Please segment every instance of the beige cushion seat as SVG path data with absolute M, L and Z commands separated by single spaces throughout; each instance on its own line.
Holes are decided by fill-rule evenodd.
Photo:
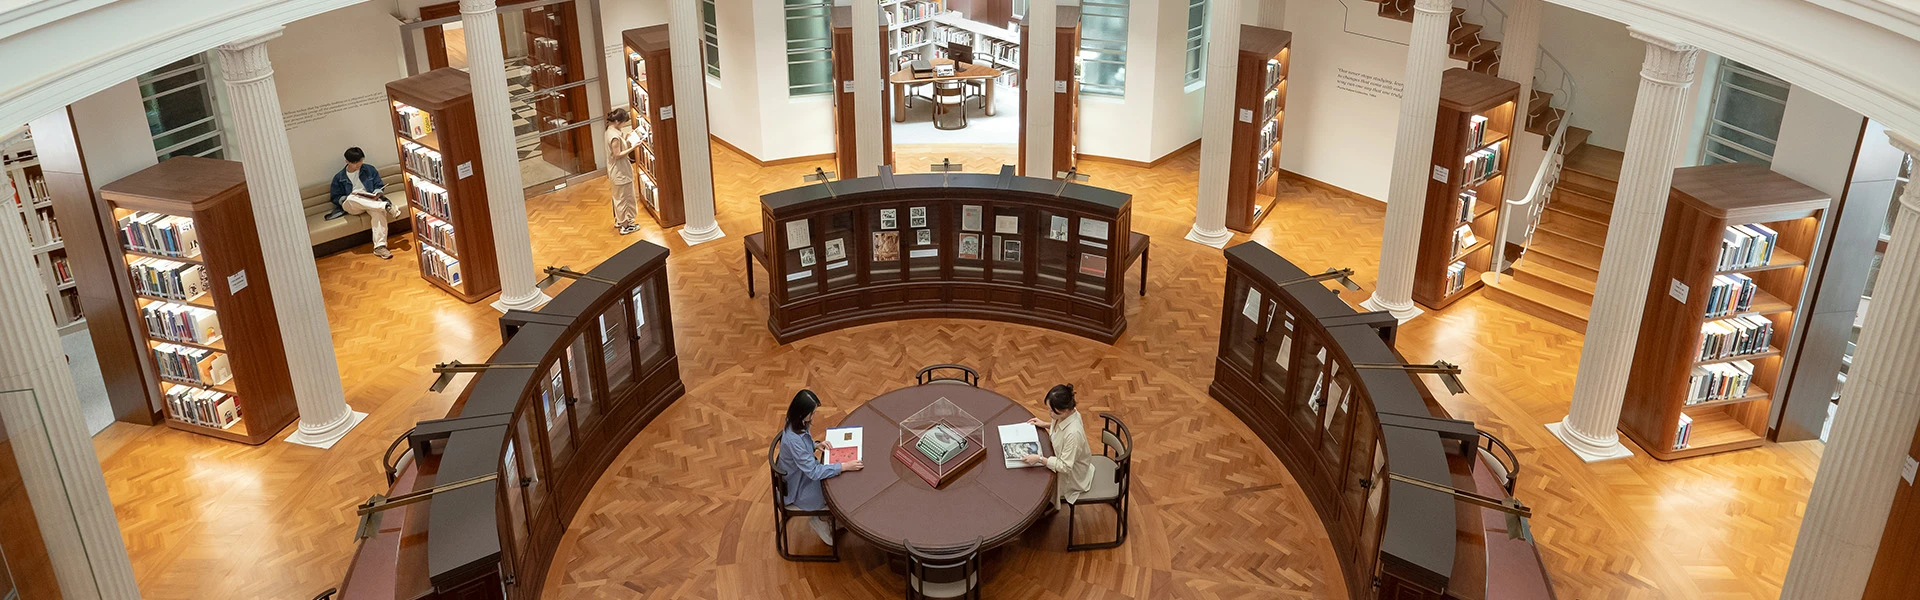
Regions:
M 330 175 L 329 181 L 301 188 L 302 202 L 311 245 L 317 257 L 331 254 L 370 242 L 370 224 L 365 215 L 352 215 L 329 221 L 323 217 L 334 208 L 330 200 Z M 408 202 L 401 169 L 398 164 L 377 166 L 387 191 L 386 197 L 397 207 L 401 208 L 400 215 L 389 222 L 396 224 L 389 230 L 389 237 L 395 237 L 410 230 L 412 212 Z

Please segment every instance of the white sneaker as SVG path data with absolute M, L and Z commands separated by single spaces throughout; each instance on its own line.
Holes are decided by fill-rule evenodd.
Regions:
M 831 527 L 826 521 L 817 517 L 809 517 L 809 525 L 825 544 L 833 547 L 834 543 Z

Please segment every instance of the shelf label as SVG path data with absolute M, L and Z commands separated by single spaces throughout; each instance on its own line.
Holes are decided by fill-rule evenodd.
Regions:
M 1238 109 L 1238 118 L 1241 123 L 1252 123 L 1253 119 L 1253 111 L 1249 109 Z
M 1912 456 L 1907 456 L 1904 461 L 1902 478 L 1910 485 L 1914 483 L 1917 471 L 1920 471 L 1920 461 L 1916 461 Z
M 463 179 L 471 177 L 473 174 L 473 170 L 472 161 L 460 163 L 457 168 L 457 174 L 459 179 Z
M 1436 181 L 1443 183 L 1448 182 L 1450 172 L 1448 168 L 1440 165 L 1433 165 L 1432 178 Z
M 1670 279 L 1669 295 L 1682 304 L 1686 303 L 1691 288 L 1677 279 Z
M 843 82 L 843 93 L 855 93 L 855 82 L 850 80 Z
M 244 270 L 240 270 L 228 276 L 227 281 L 229 288 L 229 295 L 234 295 L 247 287 L 248 283 L 247 276 Z
M 1068 89 L 1068 82 L 1063 80 L 1055 81 L 1055 93 L 1067 93 Z
M 675 106 L 669 105 L 660 108 L 661 120 L 673 120 L 675 112 L 673 107 Z

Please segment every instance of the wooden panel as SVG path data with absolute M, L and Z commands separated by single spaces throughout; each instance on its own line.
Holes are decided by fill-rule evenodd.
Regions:
M 485 167 L 481 154 L 469 80 L 465 72 L 455 69 L 438 69 L 387 84 L 389 100 L 424 110 L 431 115 L 434 131 L 418 140 L 397 132 L 404 131 L 398 112 L 390 105 L 388 111 L 394 128 L 396 144 L 406 177 L 432 181 L 447 190 L 456 245 L 450 255 L 457 259 L 461 270 L 461 283 L 453 284 L 429 273 L 426 249 L 431 245 L 416 238 L 416 252 L 422 279 L 467 303 L 476 303 L 500 291 L 500 284 L 490 211 L 485 184 Z M 439 152 L 442 158 L 442 179 L 437 181 L 405 168 L 405 141 L 419 143 Z M 408 200 L 412 204 L 413 188 L 409 181 L 407 190 Z
M 1227 228 L 1250 234 L 1269 213 L 1278 197 L 1280 149 L 1284 120 L 1291 32 L 1242 24 L 1235 83 L 1235 116 L 1227 188 Z M 1268 61 L 1279 61 L 1279 78 L 1271 87 L 1267 83 Z M 1266 114 L 1265 97 L 1270 91 L 1277 96 L 1276 112 L 1270 117 Z M 1271 122 L 1276 131 L 1269 143 L 1262 144 L 1263 131 Z M 1259 166 L 1261 158 L 1270 154 L 1268 172 L 1262 178 Z

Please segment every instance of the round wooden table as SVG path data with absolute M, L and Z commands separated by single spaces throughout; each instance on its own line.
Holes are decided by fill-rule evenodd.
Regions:
M 915 78 L 911 68 L 904 68 L 896 71 L 889 75 L 889 86 L 892 90 L 894 119 L 898 122 L 905 122 L 907 88 L 912 86 L 930 84 L 943 81 L 984 81 L 984 111 L 986 116 L 995 116 L 994 94 L 997 83 L 993 80 L 1003 74 L 1001 70 L 984 65 L 972 63 L 959 63 L 947 58 L 933 58 L 928 61 L 936 67 L 944 65 L 956 65 L 956 74 L 945 76 L 931 76 Z
M 1011 541 L 1038 519 L 1051 500 L 1053 473 L 1044 467 L 1006 468 L 1001 451 L 997 425 L 1023 423 L 1034 416 L 1028 409 L 997 393 L 962 384 L 936 383 L 892 391 L 875 398 L 853 411 L 837 427 L 862 426 L 864 470 L 844 473 L 824 481 L 825 500 L 841 526 L 889 553 L 906 554 L 905 542 L 910 540 L 919 548 L 957 547 L 981 538 L 983 550 Z M 936 490 L 890 454 L 899 437 L 899 422 L 944 397 L 982 422 L 987 454 L 943 488 Z M 1041 432 L 1042 455 L 1052 455 L 1049 437 Z

